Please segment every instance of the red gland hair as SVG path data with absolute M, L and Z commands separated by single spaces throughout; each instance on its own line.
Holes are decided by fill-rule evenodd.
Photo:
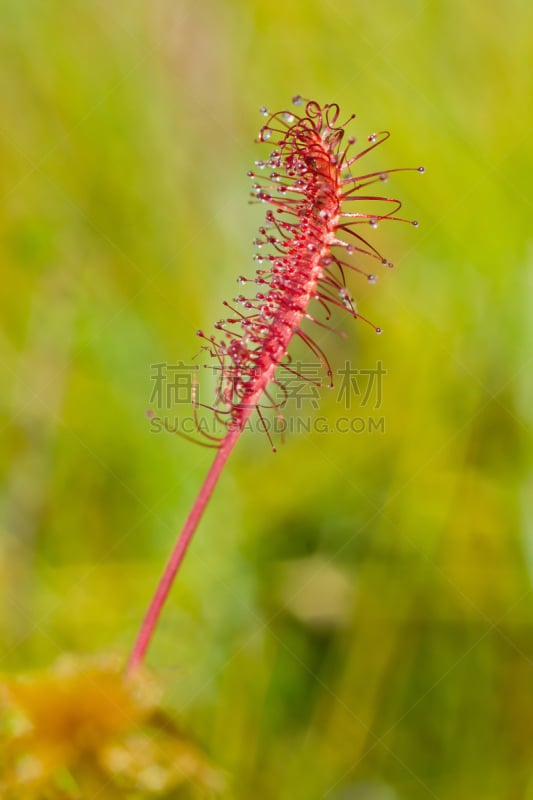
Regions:
M 217 420 L 229 430 L 241 429 L 254 409 L 260 410 L 260 401 L 268 389 L 270 382 L 278 383 L 278 367 L 291 371 L 288 349 L 294 335 L 300 337 L 325 368 L 331 381 L 332 372 L 326 354 L 301 327 L 305 318 L 316 321 L 309 311 L 310 301 L 316 299 L 330 317 L 330 306 L 337 306 L 368 322 L 356 312 L 353 300 L 345 284 L 345 268 L 362 274 L 373 284 L 377 276 L 344 259 L 352 254 L 378 260 L 383 265 L 393 267 L 357 230 L 362 223 L 376 227 L 381 220 L 401 219 L 397 216 L 402 202 L 389 197 L 360 193 L 369 184 L 385 181 L 395 169 L 355 176 L 351 169 L 361 158 L 389 138 L 388 132 L 370 135 L 367 146 L 354 155 L 349 154 L 356 140 L 352 137 L 344 145 L 345 127 L 354 117 L 339 125 L 339 105 L 307 101 L 301 116 L 291 111 L 282 111 L 271 115 L 259 134 L 259 142 L 276 141 L 268 160 L 255 162 L 260 171 L 270 170 L 267 175 L 248 174 L 254 181 L 252 197 L 270 206 L 255 243 L 259 251 L 254 260 L 261 265 L 254 278 L 239 277 L 239 284 L 256 284 L 257 292 L 247 296 L 240 294 L 234 298 L 234 305 L 223 303 L 233 314 L 215 325 L 221 338 L 197 332 L 207 343 L 204 349 L 215 359 L 219 377 L 216 401 L 211 407 Z M 358 212 L 352 204 L 359 201 L 384 203 L 382 214 Z M 298 96 L 292 100 L 297 106 L 305 101 Z M 200 431 L 214 442 L 218 439 Z

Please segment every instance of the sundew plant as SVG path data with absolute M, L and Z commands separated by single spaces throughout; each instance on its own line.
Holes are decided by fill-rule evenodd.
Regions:
M 197 426 L 203 444 L 216 450 L 216 455 L 173 550 L 143 622 L 128 663 L 128 674 L 142 663 L 163 606 L 199 522 L 229 456 L 252 414 L 256 414 L 268 435 L 262 410 L 273 407 L 279 414 L 283 405 L 269 394 L 273 385 L 283 390 L 283 374 L 299 375 L 288 350 L 294 338 L 300 338 L 333 381 L 329 358 L 312 336 L 312 324 L 327 327 L 335 307 L 368 324 L 379 334 L 381 330 L 359 313 L 346 278 L 352 272 L 373 284 L 378 280 L 378 270 L 395 266 L 367 238 L 367 230 L 389 221 L 407 222 L 417 228 L 419 222 L 400 217 L 401 201 L 374 188 L 388 182 L 389 176 L 406 168 L 364 172 L 361 159 L 389 139 L 389 131 L 372 133 L 361 147 L 353 135 L 346 136 L 346 128 L 356 115 L 344 119 L 336 103 L 321 105 L 298 95 L 292 98 L 295 109 L 271 113 L 264 107 L 259 110 L 266 119 L 257 140 L 274 149 L 248 173 L 253 183 L 253 198 L 269 207 L 255 243 L 257 269 L 254 277 L 239 276 L 238 282 L 249 291 L 223 303 L 229 316 L 215 324 L 216 334 L 197 332 L 219 375 L 215 401 L 209 408 L 224 432 L 218 437 Z M 423 174 L 423 166 L 410 169 Z M 199 404 L 194 400 L 195 416 Z

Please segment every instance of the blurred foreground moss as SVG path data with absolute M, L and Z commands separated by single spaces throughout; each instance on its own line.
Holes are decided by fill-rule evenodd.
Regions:
M 64 657 L 48 672 L 5 680 L 2 689 L 3 720 L 0 739 L 3 746 L 0 758 L 0 791 L 4 800 L 41 800 L 45 798 L 71 798 L 172 797 L 180 786 L 188 789 L 187 797 L 212 797 L 223 786 L 222 775 L 212 768 L 204 754 L 179 729 L 160 707 L 161 692 L 154 679 L 144 671 L 138 671 L 126 681 L 118 661 L 110 659 L 84 662 Z

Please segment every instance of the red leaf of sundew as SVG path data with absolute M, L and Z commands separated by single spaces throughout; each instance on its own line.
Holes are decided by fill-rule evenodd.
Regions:
M 293 337 L 299 337 L 323 366 L 332 382 L 332 371 L 326 354 L 301 326 L 306 319 L 317 323 L 311 304 L 315 300 L 330 315 L 330 306 L 341 308 L 381 333 L 381 329 L 359 314 L 345 282 L 346 271 L 354 271 L 375 284 L 376 274 L 353 262 L 352 256 L 363 262 L 386 267 L 394 266 L 365 238 L 364 229 L 377 227 L 381 222 L 395 220 L 418 226 L 418 222 L 398 216 L 402 204 L 398 199 L 377 193 L 367 187 L 386 182 L 390 174 L 405 169 L 392 169 L 360 174 L 359 161 L 389 138 L 388 131 L 371 134 L 361 149 L 355 148 L 355 137 L 345 138 L 345 128 L 354 116 L 339 124 L 340 110 L 337 104 L 323 105 L 295 96 L 292 104 L 303 107 L 302 114 L 286 110 L 271 114 L 264 108 L 259 111 L 268 118 L 257 139 L 275 146 L 266 160 L 256 162 L 258 171 L 250 172 L 254 199 L 269 206 L 255 243 L 258 250 L 255 260 L 259 265 L 254 278 L 238 277 L 239 284 L 256 286 L 256 293 L 238 294 L 231 303 L 223 304 L 232 314 L 215 325 L 218 335 L 197 331 L 220 376 L 214 404 L 209 407 L 227 432 L 219 438 L 198 427 L 198 432 L 218 451 L 169 560 L 141 628 L 127 668 L 131 672 L 143 659 L 164 603 L 195 530 L 228 457 L 252 413 L 256 410 L 263 422 L 260 404 L 271 383 L 278 383 L 278 370 L 293 372 L 287 353 Z M 409 171 L 424 172 L 423 166 Z

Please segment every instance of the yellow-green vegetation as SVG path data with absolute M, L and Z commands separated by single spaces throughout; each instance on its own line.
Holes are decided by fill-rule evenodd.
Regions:
M 421 228 L 390 224 L 368 234 L 398 269 L 380 268 L 377 287 L 349 278 L 361 312 L 385 330 L 382 336 L 340 314 L 336 323 L 348 337 L 314 331 L 335 369 L 360 369 L 348 392 L 322 390 L 321 406 L 291 397 L 285 417 L 318 420 L 309 432 L 289 433 L 274 456 L 263 434 L 247 432 L 231 458 L 173 591 L 147 660 L 164 692 L 155 705 L 176 722 L 195 760 L 227 782 L 169 780 L 155 788 L 165 799 L 218 795 L 227 800 L 512 800 L 533 798 L 533 568 L 531 483 L 533 250 L 531 243 L 533 15 L 528 3 L 312 0 L 274 5 L 256 0 L 195 0 L 107 3 L 102 0 L 2 0 L 0 7 L 0 404 L 1 450 L 0 627 L 5 699 L 27 717 L 20 734 L 3 721 L 0 736 L 33 752 L 61 727 L 32 724 L 32 702 L 13 686 L 41 685 L 48 701 L 57 696 L 59 720 L 76 692 L 83 698 L 77 719 L 105 720 L 86 687 L 101 684 L 82 657 L 115 652 L 124 661 L 162 567 L 212 458 L 212 452 L 154 429 L 145 412 L 153 403 L 155 364 L 195 363 L 198 327 L 207 331 L 224 314 L 221 302 L 239 291 L 235 277 L 253 272 L 252 245 L 264 208 L 248 204 L 248 169 L 269 150 L 252 142 L 261 124 L 258 107 L 283 108 L 294 94 L 340 104 L 360 142 L 373 131 L 391 130 L 392 139 L 369 158 L 368 169 L 425 165 L 426 176 L 398 174 L 385 186 Z M 60 756 L 73 767 L 48 796 L 102 796 L 142 796 L 142 786 L 95 774 L 67 748 Z M 54 663 L 65 652 L 79 658 L 63 692 Z M 108 697 L 126 691 L 114 673 L 105 672 Z M 364 391 L 379 362 L 382 396 Z M 124 747 L 128 726 L 108 732 L 114 747 Z M 162 409 L 171 418 L 189 412 L 181 403 Z M 134 736 L 149 737 L 141 714 Z M 148 743 L 132 759 L 146 758 Z

